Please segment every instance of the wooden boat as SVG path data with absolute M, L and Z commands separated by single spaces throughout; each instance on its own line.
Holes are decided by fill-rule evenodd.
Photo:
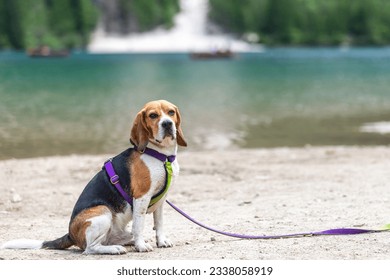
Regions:
M 27 54 L 31 57 L 36 58 L 40 58 L 59 57 L 66 57 L 69 55 L 69 51 L 67 50 L 53 50 L 49 47 L 48 46 L 44 46 L 42 47 L 36 48 L 27 50 Z
M 227 59 L 232 58 L 234 57 L 234 53 L 232 51 L 228 50 L 216 50 L 218 51 L 202 52 L 196 52 L 190 53 L 190 57 L 193 59 Z

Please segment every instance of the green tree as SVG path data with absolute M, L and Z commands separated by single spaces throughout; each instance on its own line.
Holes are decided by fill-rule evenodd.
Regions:
M 242 7 L 246 6 L 252 8 L 252 5 L 246 0 L 242 1 L 236 0 L 229 1 L 219 0 L 210 0 L 211 10 L 209 15 L 213 19 L 218 23 L 220 23 L 225 29 L 233 31 L 238 33 L 246 29 L 244 15 L 242 11 Z M 246 14 L 252 19 L 252 12 L 251 15 Z
M 27 48 L 34 48 L 43 45 L 47 45 L 54 48 L 65 48 L 82 47 L 88 44 L 90 34 L 96 24 L 98 17 L 97 8 L 91 0 L 36 0 L 32 1 L 16 0 L 0 0 L 0 48 L 10 47 L 18 49 Z
M 6 48 L 10 47 L 10 44 L 8 39 L 8 35 L 6 32 L 7 28 L 6 27 L 7 21 L 5 17 L 5 2 L 4 0 L 0 0 L 0 49 L 2 48 Z
M 48 15 L 46 7 L 46 0 L 35 0 L 33 1 L 25 1 L 25 5 L 23 11 L 24 16 L 23 19 L 25 46 L 27 48 L 32 48 L 37 47 L 41 45 L 51 45 L 49 35 L 50 31 L 48 25 Z
M 173 20 L 175 15 L 176 15 L 180 8 L 177 0 L 160 0 L 161 6 L 161 10 L 162 14 L 161 19 L 162 24 L 163 24 L 168 28 L 169 28 L 173 27 L 174 23 Z
M 178 0 L 132 0 L 128 8 L 136 18 L 139 25 L 140 30 L 143 31 L 148 30 L 159 25 L 163 25 L 169 28 L 173 26 L 173 18 L 179 9 Z
M 48 21 L 51 31 L 55 37 L 59 40 L 59 44 L 64 46 L 68 48 L 75 46 L 79 44 L 76 31 L 76 23 L 74 15 L 74 11 L 72 5 L 72 0 L 53 0 L 48 2 Z
M 0 44 L 2 43 L 8 46 L 8 45 L 17 49 L 21 49 L 24 48 L 24 43 L 22 13 L 22 0 L 2 0 L 0 5 L 1 17 L 2 19 L 0 24 L 1 24 L 0 30 L 3 32 L 0 38 Z
M 324 45 L 335 45 L 348 42 L 355 44 L 390 44 L 390 2 L 385 0 L 329 0 L 325 1 L 317 0 L 210 0 L 210 18 L 225 29 L 241 35 L 247 32 L 257 32 L 263 43 L 269 44 Z
M 271 43 L 275 42 L 286 43 L 290 43 L 291 39 L 291 29 L 293 28 L 294 10 L 294 1 L 288 0 L 269 0 L 266 7 L 266 18 L 263 29 L 263 32 L 269 36 Z
M 71 0 L 72 7 L 72 11 L 74 22 L 74 26 L 77 33 L 80 38 L 79 41 L 81 43 L 81 47 L 87 45 L 89 41 L 89 35 L 94 28 L 96 24 L 98 17 L 98 12 L 96 8 L 90 0 Z

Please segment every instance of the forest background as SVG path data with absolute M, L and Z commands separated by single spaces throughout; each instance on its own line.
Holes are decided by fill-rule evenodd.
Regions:
M 325 1 L 317 0 L 209 0 L 209 20 L 218 26 L 221 30 L 235 34 L 241 39 L 255 38 L 256 43 L 267 45 L 291 45 L 322 46 L 345 45 L 390 45 L 390 1 L 382 0 L 329 0 Z M 98 23 L 103 24 L 107 32 L 123 34 L 123 35 L 151 30 L 159 26 L 169 29 L 173 26 L 173 19 L 180 9 L 179 0 L 36 0 L 32 1 L 18 0 L 0 0 L 0 49 L 14 49 L 21 50 L 45 45 L 58 49 L 62 48 L 83 49 L 88 45 L 92 34 Z M 114 11 L 115 19 L 110 18 Z

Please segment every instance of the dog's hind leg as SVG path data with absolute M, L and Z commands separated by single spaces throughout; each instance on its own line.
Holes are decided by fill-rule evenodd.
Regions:
M 111 227 L 109 239 L 107 240 L 107 244 L 128 245 L 134 245 L 134 242 L 133 235 L 128 226 L 128 225 L 132 218 L 131 206 L 129 204 L 124 210 L 122 213 L 119 213 L 113 214 L 112 229 Z
M 112 215 L 102 215 L 93 218 L 89 220 L 91 224 L 86 231 L 86 246 L 84 254 L 124 254 L 128 251 L 123 246 L 119 245 L 105 245 L 109 236 L 112 220 Z
M 112 221 L 113 217 L 111 211 L 105 206 L 96 206 L 96 207 L 85 210 L 75 217 L 70 226 L 70 231 L 72 238 L 78 246 L 84 250 L 84 254 L 124 254 L 127 252 L 126 248 L 120 245 L 107 245 L 112 227 Z

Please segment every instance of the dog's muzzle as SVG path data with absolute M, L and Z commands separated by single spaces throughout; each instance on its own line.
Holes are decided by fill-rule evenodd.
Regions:
M 164 120 L 161 125 L 163 129 L 163 139 L 164 139 L 168 136 L 172 137 L 173 140 L 175 136 L 174 130 L 173 123 L 173 122 L 168 120 Z

